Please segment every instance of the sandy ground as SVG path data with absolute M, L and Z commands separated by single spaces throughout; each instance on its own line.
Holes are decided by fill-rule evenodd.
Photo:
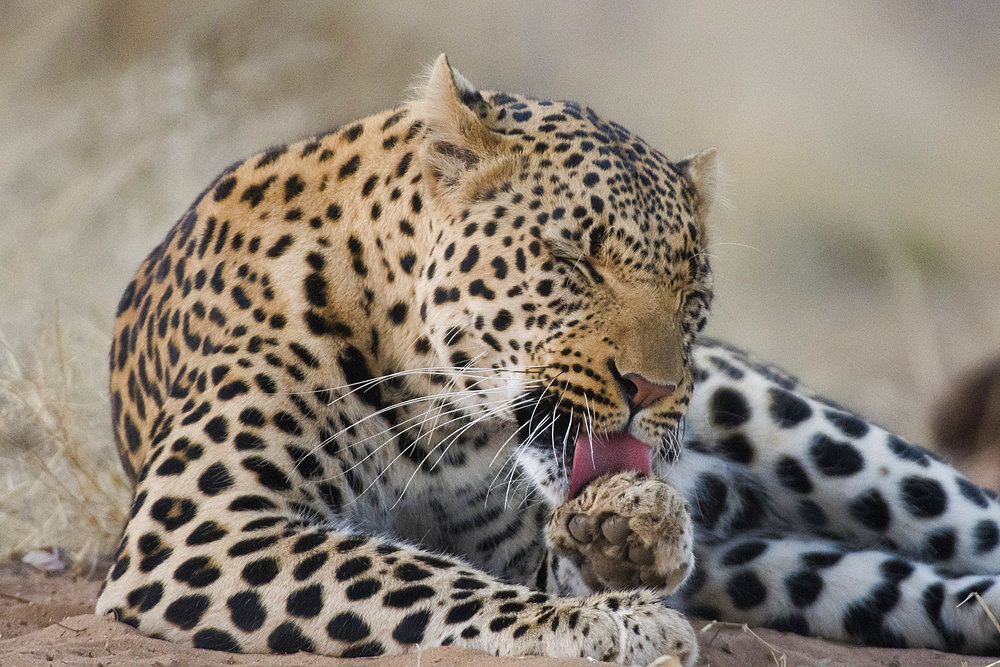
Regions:
M 129 626 L 91 614 L 100 581 L 65 574 L 47 575 L 21 563 L 0 564 L 0 666 L 54 664 L 151 665 L 211 665 L 260 664 L 265 658 L 268 665 L 376 665 L 380 667 L 474 665 L 533 667 L 539 665 L 569 666 L 594 664 L 586 659 L 496 658 L 477 651 L 462 649 L 429 649 L 416 654 L 370 659 L 345 660 L 302 654 L 279 656 L 237 655 L 185 647 L 143 636 Z M 921 667 L 969 665 L 986 666 L 993 659 L 962 656 L 935 651 L 862 648 L 758 628 L 751 633 L 734 624 L 707 626 L 702 621 L 700 666 L 741 667 L 748 665 L 905 666 Z

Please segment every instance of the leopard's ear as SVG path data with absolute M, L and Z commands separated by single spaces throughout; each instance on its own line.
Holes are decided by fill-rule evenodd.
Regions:
M 715 200 L 718 177 L 717 152 L 715 148 L 708 148 L 681 161 L 676 164 L 679 170 L 693 186 L 696 193 L 698 211 L 700 216 L 704 219 Z
M 509 160 L 511 141 L 484 125 L 479 113 L 486 113 L 488 104 L 474 86 L 449 64 L 443 53 L 435 61 L 420 97 L 414 104 L 426 126 L 421 154 L 424 177 L 432 197 L 460 198 L 481 185 L 483 180 Z

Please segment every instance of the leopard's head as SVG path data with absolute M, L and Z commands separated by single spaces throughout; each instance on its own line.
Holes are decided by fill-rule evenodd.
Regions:
M 556 501 L 565 498 L 579 444 L 607 440 L 612 448 L 645 443 L 654 454 L 667 455 L 675 445 L 672 437 L 691 395 L 689 355 L 692 342 L 705 323 L 711 295 L 705 224 L 714 178 L 714 150 L 674 163 L 626 129 L 573 102 L 551 102 L 476 90 L 441 57 L 435 65 L 418 106 L 426 127 L 420 156 L 433 224 L 433 243 L 417 288 L 425 330 L 441 363 L 451 369 L 449 388 L 459 390 L 455 399 L 473 418 L 488 419 L 511 429 L 519 463 Z

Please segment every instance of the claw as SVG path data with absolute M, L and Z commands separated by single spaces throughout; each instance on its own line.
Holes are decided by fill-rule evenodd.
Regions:
M 627 518 L 619 515 L 614 515 L 604 521 L 601 527 L 602 532 L 607 540 L 613 544 L 620 544 L 624 542 L 630 533 L 629 523 Z
M 588 543 L 594 540 L 595 525 L 592 517 L 581 514 L 577 514 L 572 517 L 568 523 L 568 532 L 578 541 L 584 543 Z

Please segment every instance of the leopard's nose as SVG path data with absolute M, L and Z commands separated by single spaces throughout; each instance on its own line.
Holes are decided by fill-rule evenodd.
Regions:
M 657 384 L 636 373 L 628 373 L 622 376 L 622 387 L 632 412 L 636 412 L 652 405 L 661 399 L 671 396 L 676 389 L 676 384 Z

